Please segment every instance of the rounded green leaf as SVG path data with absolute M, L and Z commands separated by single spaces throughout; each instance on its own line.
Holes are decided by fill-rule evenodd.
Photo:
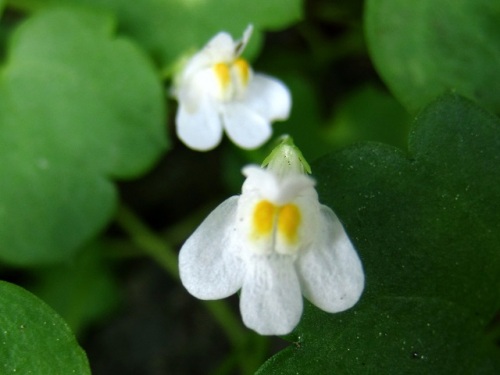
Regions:
M 410 110 L 414 112 L 446 90 L 452 90 L 473 99 L 493 111 L 500 113 L 500 76 L 497 71 L 500 64 L 500 50 L 496 47 L 500 42 L 500 2 L 495 0 L 370 0 L 366 4 L 366 32 L 369 46 L 375 65 L 389 87 L 398 99 Z
M 284 350 L 264 364 L 256 374 L 261 375 L 282 375 L 337 374 L 348 375 L 371 374 L 398 374 L 419 375 L 423 374 L 492 375 L 498 374 L 500 363 L 494 356 L 494 348 L 484 340 L 482 326 L 460 307 L 438 299 L 428 299 L 395 297 L 383 298 L 363 304 L 348 313 L 337 314 L 334 319 L 309 305 L 300 327 L 296 332 L 298 337 L 294 345 Z
M 90 375 L 90 370 L 85 353 L 79 346 L 74 336 L 65 322 L 50 308 L 43 302 L 25 290 L 15 285 L 0 281 L 0 373 L 5 374 L 30 374 L 43 375 L 66 374 Z
M 419 114 L 411 132 L 409 156 L 390 146 L 375 144 L 361 144 L 327 156 L 312 164 L 321 201 L 333 208 L 343 223 L 361 258 L 365 270 L 366 286 L 360 301 L 354 308 L 339 314 L 327 314 L 309 305 L 292 338 L 297 344 L 269 361 L 258 374 L 314 373 L 439 374 L 497 374 L 500 369 L 500 359 L 494 336 L 487 331 L 500 307 L 500 186 L 500 121 L 471 102 L 458 96 L 451 95 L 439 99 Z
M 325 136 L 331 144 L 338 148 L 343 147 L 364 140 L 376 141 L 397 146 L 405 147 L 407 140 L 410 122 L 410 117 L 401 105 L 389 94 L 372 86 L 366 86 L 357 90 L 340 103 L 333 117 L 330 121 L 330 125 L 325 133 Z
M 38 13 L 20 26 L 11 40 L 8 59 L 0 74 L 0 172 L 2 176 L 0 190 L 0 260 L 17 264 L 34 264 L 54 261 L 68 256 L 103 227 L 112 215 L 115 202 L 115 190 L 108 177 L 133 177 L 149 168 L 166 147 L 164 124 L 165 118 L 162 87 L 150 63 L 132 43 L 113 36 L 114 23 L 110 17 L 94 13 L 64 9 L 55 9 Z

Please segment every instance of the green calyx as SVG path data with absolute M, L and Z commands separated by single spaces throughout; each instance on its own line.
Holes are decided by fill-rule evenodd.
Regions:
M 274 148 L 267 158 L 263 161 L 262 166 L 274 171 L 281 175 L 287 174 L 291 171 L 298 172 L 304 174 L 311 174 L 311 170 L 310 166 L 303 156 L 301 151 L 294 143 L 292 138 L 288 135 L 284 135 L 278 139 L 278 145 Z

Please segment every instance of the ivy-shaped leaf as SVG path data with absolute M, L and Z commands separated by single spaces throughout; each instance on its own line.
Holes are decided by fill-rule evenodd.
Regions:
M 120 23 L 120 29 L 128 35 L 134 38 L 152 54 L 159 62 L 162 67 L 167 67 L 188 50 L 201 48 L 215 33 L 224 30 L 230 32 L 235 38 L 239 38 L 248 24 L 252 23 L 257 31 L 264 28 L 271 29 L 279 29 L 299 20 L 302 14 L 302 0 L 258 0 L 250 1 L 228 0 L 143 0 L 139 2 L 123 0 L 24 0 L 19 2 L 26 8 L 35 9 L 56 4 L 81 4 L 90 5 L 96 9 L 110 11 L 117 15 Z M 255 50 L 260 38 L 257 32 L 248 48 Z
M 65 322 L 51 309 L 43 302 L 25 290 L 15 285 L 0 281 L 0 373 L 5 374 L 30 374 L 43 375 L 66 374 L 90 375 L 90 370 L 85 353 L 79 346 L 74 336 Z
M 500 2 L 496 0 L 368 0 L 366 4 L 366 31 L 368 42 L 374 62 L 380 73 L 393 92 L 409 110 L 414 111 L 426 104 L 446 90 L 455 90 L 459 93 L 475 100 L 496 113 L 500 113 L 500 76 L 497 71 L 500 64 L 500 51 L 497 47 L 500 42 Z
M 0 171 L 2 178 L 0 189 L 0 260 L 17 264 L 35 264 L 53 261 L 66 257 L 103 227 L 112 215 L 115 202 L 115 190 L 108 177 L 134 177 L 149 168 L 166 147 L 164 124 L 165 118 L 162 87 L 150 63 L 132 43 L 113 37 L 113 18 L 94 13 L 64 9 L 55 9 L 38 13 L 23 23 L 12 37 L 7 61 L 0 75 Z
M 450 95 L 440 99 L 429 106 L 418 116 L 409 140 L 409 155 L 389 146 L 374 144 L 361 144 L 324 157 L 312 165 L 317 180 L 321 200 L 332 207 L 343 222 L 362 259 L 366 276 L 366 289 L 360 301 L 353 309 L 337 314 L 326 314 L 309 305 L 299 326 L 291 338 L 297 343 L 269 360 L 261 369 L 258 375 L 327 373 L 346 374 L 372 373 L 384 374 L 497 374 L 500 370 L 500 356 L 489 327 L 500 307 L 500 170 L 500 121 L 461 97 Z

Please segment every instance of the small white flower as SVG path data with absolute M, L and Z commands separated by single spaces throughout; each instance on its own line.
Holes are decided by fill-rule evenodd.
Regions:
M 291 97 L 288 89 L 281 81 L 265 75 L 253 72 L 247 61 L 240 56 L 250 37 L 252 30 L 250 25 L 246 30 L 241 41 L 234 41 L 228 33 L 221 32 L 214 36 L 203 49 L 190 59 L 176 79 L 174 94 L 180 103 L 176 117 L 177 136 L 189 147 L 201 151 L 211 150 L 220 143 L 224 128 L 229 138 L 240 147 L 250 149 L 258 147 L 270 138 L 272 131 L 270 123 L 274 120 L 283 120 L 288 117 L 291 105 Z
M 291 332 L 300 320 L 303 307 L 302 294 L 315 305 L 328 312 L 338 312 L 348 309 L 358 301 L 364 287 L 364 273 L 357 254 L 338 219 L 331 209 L 319 203 L 313 180 L 304 174 L 301 163 L 287 159 L 276 162 L 277 156 L 271 161 L 267 170 L 254 166 L 247 166 L 242 170 L 246 178 L 241 195 L 229 198 L 214 210 L 197 229 L 181 248 L 179 260 L 180 275 L 183 284 L 191 294 L 198 298 L 207 300 L 225 298 L 241 289 L 240 307 L 244 323 L 250 328 L 264 335 L 282 335 Z M 287 150 L 288 157 L 297 160 L 299 153 Z M 288 172 L 283 173 L 289 164 Z

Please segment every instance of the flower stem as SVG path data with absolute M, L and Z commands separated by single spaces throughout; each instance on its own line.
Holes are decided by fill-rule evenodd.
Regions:
M 129 236 L 134 244 L 142 251 L 153 259 L 174 279 L 179 280 L 178 264 L 177 253 L 170 244 L 151 230 L 128 208 L 121 204 L 116 216 L 116 222 Z M 218 300 L 216 301 L 202 301 L 205 307 L 223 330 L 227 338 L 233 347 L 239 360 L 242 374 L 251 373 L 247 363 L 244 360 L 244 352 L 248 349 L 249 335 L 235 316 L 229 305 L 224 301 Z
M 116 223 L 128 234 L 135 245 L 152 258 L 167 271 L 167 273 L 175 279 L 179 279 L 179 276 L 177 264 L 177 256 L 173 249 L 153 232 L 129 209 L 122 204 L 119 208 L 116 218 Z

